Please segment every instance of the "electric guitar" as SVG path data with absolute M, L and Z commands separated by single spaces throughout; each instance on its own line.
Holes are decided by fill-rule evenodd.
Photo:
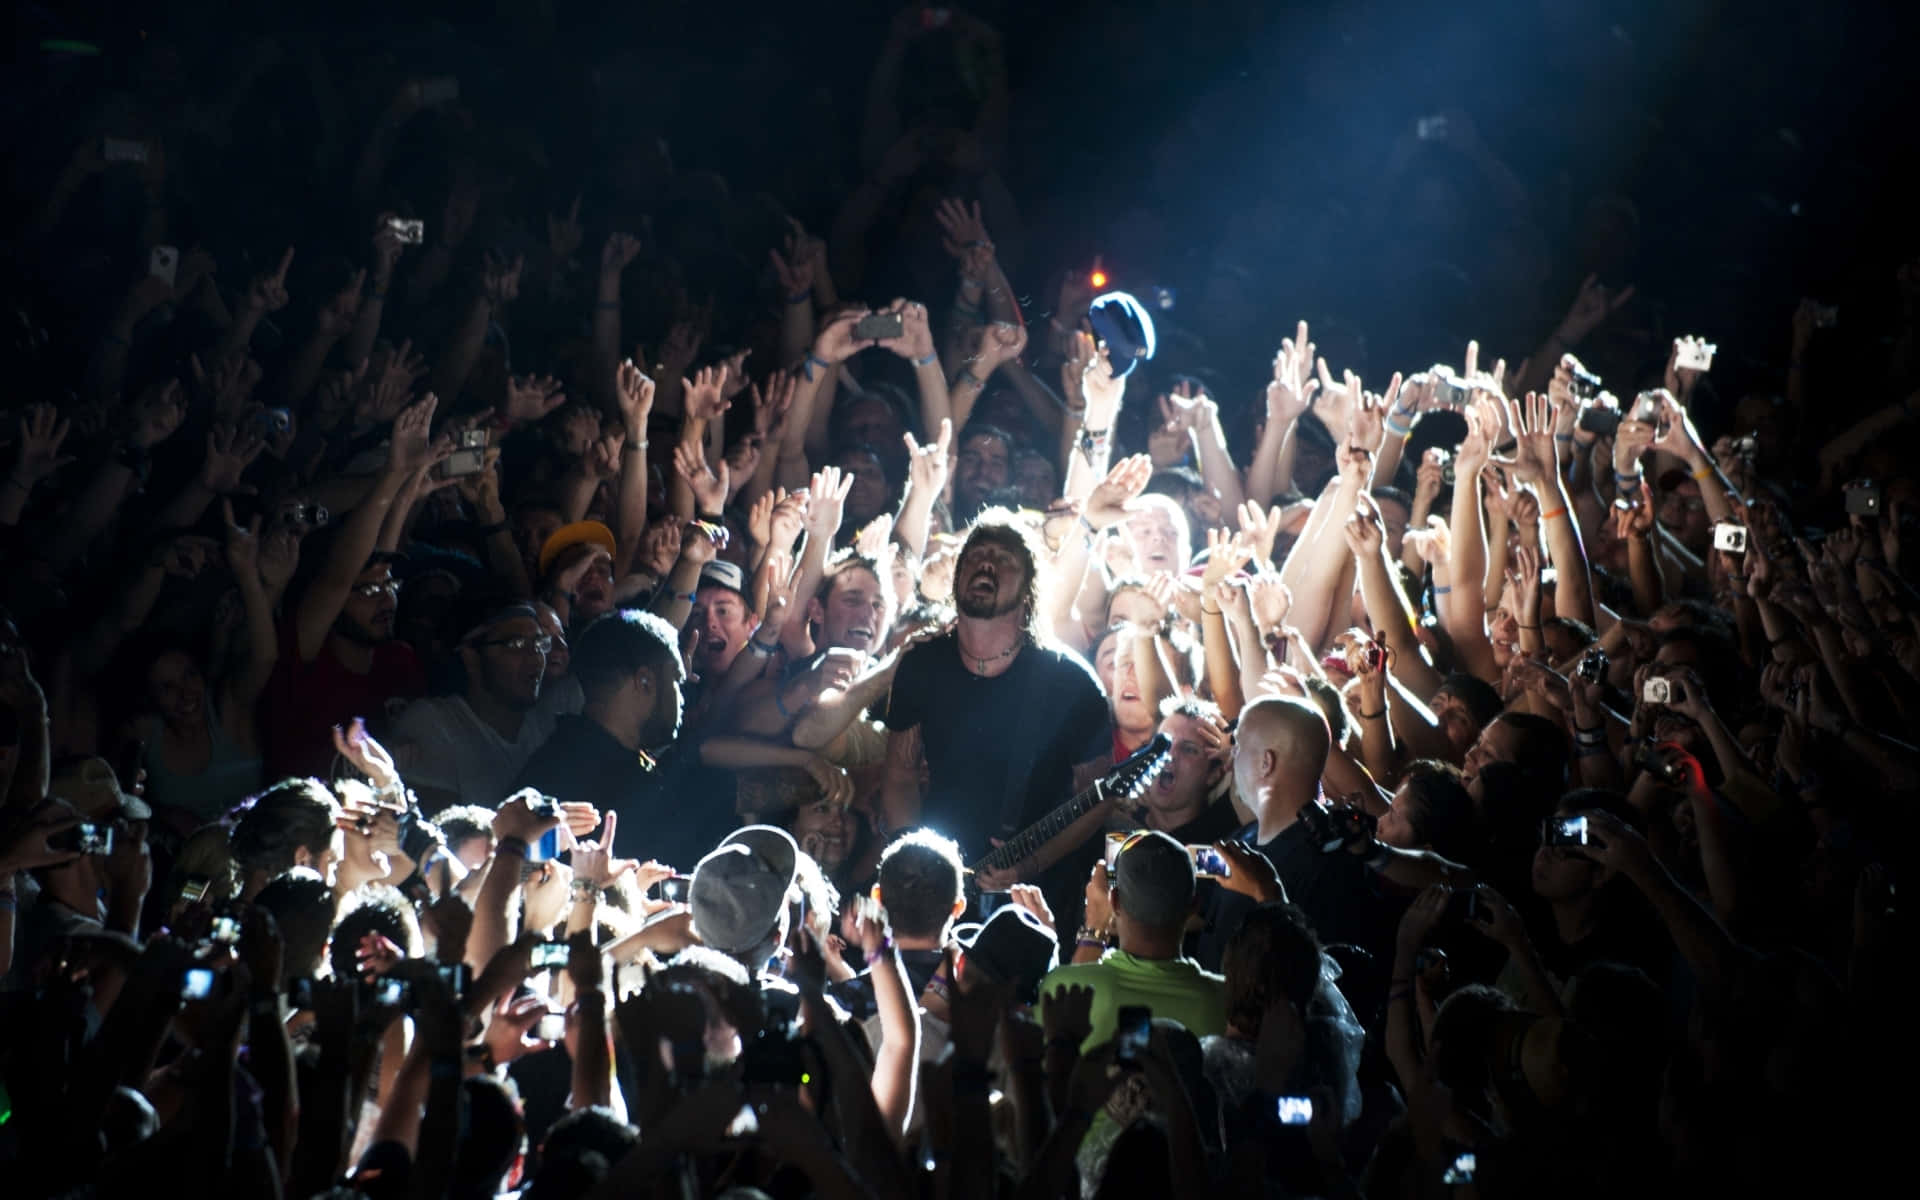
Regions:
M 1157 733 L 1149 742 L 1110 769 L 1101 779 L 1037 821 L 1012 836 L 974 863 L 965 880 L 969 897 L 978 894 L 973 875 L 982 870 L 1004 870 L 1030 858 L 1106 799 L 1112 798 L 1125 805 L 1140 798 L 1171 759 L 1171 741 L 1165 734 Z

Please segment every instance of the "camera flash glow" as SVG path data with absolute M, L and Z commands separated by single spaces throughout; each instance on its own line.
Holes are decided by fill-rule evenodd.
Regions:
M 1091 285 L 1097 289 L 1102 289 L 1106 287 L 1108 283 L 1108 276 L 1104 271 L 1096 269 L 1091 273 L 1090 280 Z

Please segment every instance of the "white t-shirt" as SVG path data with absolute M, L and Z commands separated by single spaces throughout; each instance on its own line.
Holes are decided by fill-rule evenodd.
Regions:
M 408 749 L 402 774 L 409 784 L 459 796 L 460 802 L 495 807 L 500 804 L 532 755 L 551 736 L 558 714 L 537 706 L 524 715 L 517 737 L 510 742 L 477 715 L 462 695 L 417 700 L 406 707 L 394 721 L 395 741 Z

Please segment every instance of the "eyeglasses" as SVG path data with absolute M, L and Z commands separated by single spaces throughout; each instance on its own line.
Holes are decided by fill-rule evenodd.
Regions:
M 370 598 L 382 595 L 397 597 L 401 590 L 401 582 L 397 580 L 389 580 L 382 582 L 378 582 L 355 585 L 352 590 L 355 595 L 365 598 Z
M 485 647 L 503 647 L 520 654 L 532 650 L 544 655 L 553 649 L 556 639 L 549 635 L 534 636 L 523 635 L 507 638 L 484 641 L 475 644 Z

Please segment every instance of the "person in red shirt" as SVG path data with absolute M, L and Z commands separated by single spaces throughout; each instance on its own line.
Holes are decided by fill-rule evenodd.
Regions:
M 416 697 L 425 691 L 425 674 L 412 649 L 394 636 L 399 583 L 393 576 L 393 555 L 376 549 L 383 530 L 405 518 L 394 505 L 411 475 L 430 470 L 445 454 L 428 439 L 436 398 L 430 394 L 401 413 L 394 424 L 389 459 L 366 499 L 353 509 L 330 548 L 326 560 L 277 630 L 281 653 L 263 698 L 267 777 L 329 776 L 334 754 L 331 729 L 358 716 L 379 719 L 391 701 Z

